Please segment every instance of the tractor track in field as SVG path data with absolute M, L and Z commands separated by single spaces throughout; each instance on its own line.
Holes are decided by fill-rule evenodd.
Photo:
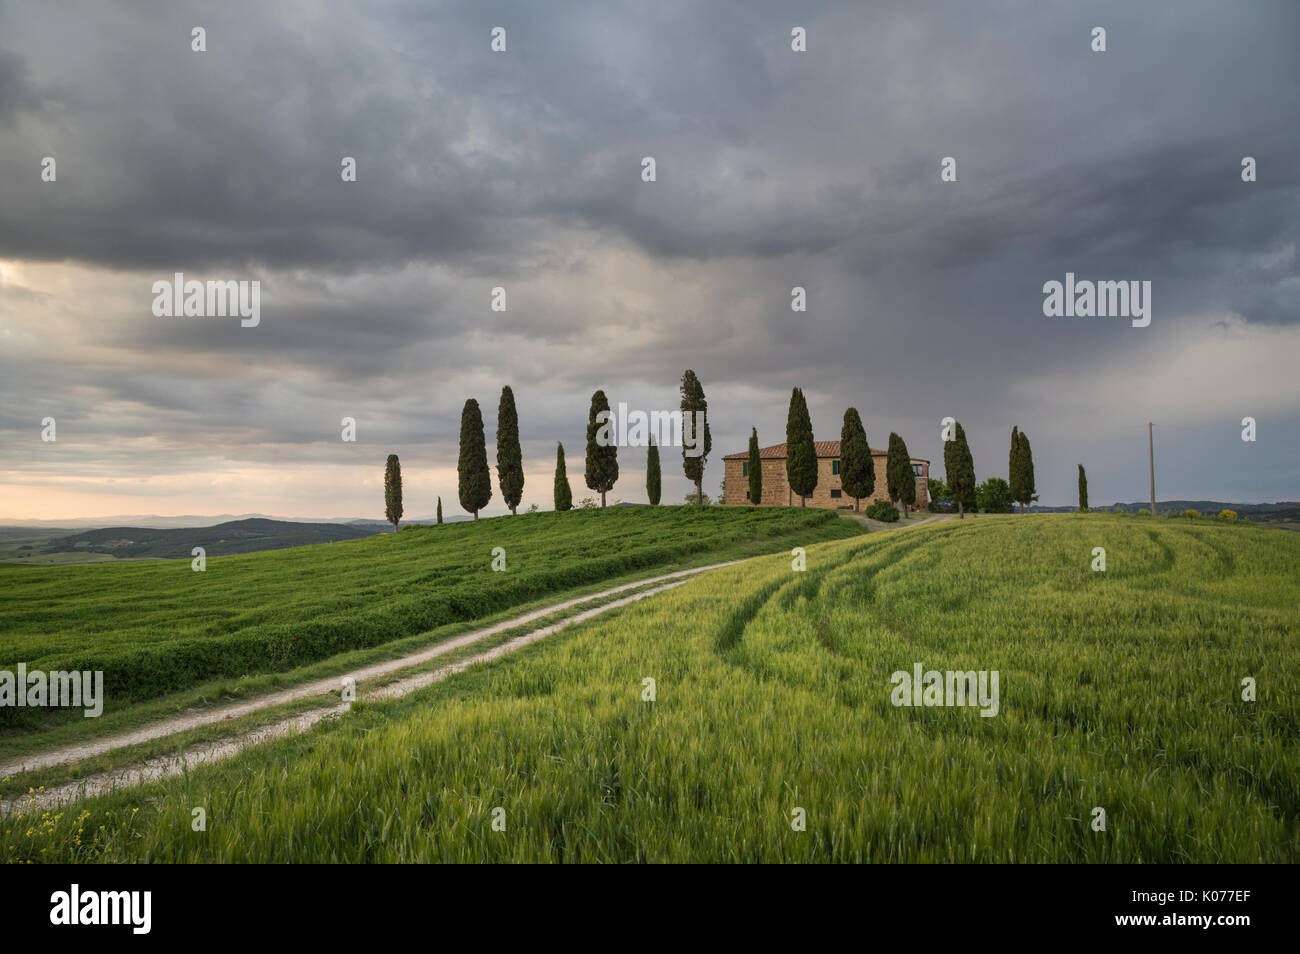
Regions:
M 259 696 L 246 702 L 227 704 L 207 710 L 169 718 L 141 728 L 24 756 L 0 765 L 0 778 L 79 761 L 129 746 L 176 734 L 187 730 L 241 717 L 306 698 L 338 692 L 344 679 L 351 678 L 358 685 L 429 661 L 487 638 L 576 607 L 645 586 L 687 578 L 709 570 L 730 566 L 743 561 L 729 561 L 650 577 L 546 606 L 452 638 L 413 653 L 338 675 L 316 680 L 288 689 Z
M 744 561 L 731 561 L 645 580 L 547 608 L 467 634 L 427 650 L 335 678 L 323 680 L 214 712 L 168 720 L 143 730 L 45 753 L 27 760 L 27 769 L 2 768 L 0 775 L 73 762 L 105 752 L 311 696 L 337 692 L 344 678 L 363 679 L 390 674 L 576 604 L 589 602 L 631 588 L 668 580 L 653 588 L 587 609 L 451 664 L 376 687 L 363 695 L 366 702 L 397 698 L 524 647 L 575 624 L 683 585 L 696 574 Z M 339 703 L 290 716 L 235 736 L 194 744 L 177 753 L 153 757 L 133 765 L 94 774 L 33 792 L 0 799 L 0 817 L 50 809 L 117 789 L 132 787 L 182 774 L 196 767 L 228 759 L 246 748 L 286 736 L 301 734 L 325 719 L 347 713 L 350 703 Z
M 636 593 L 586 609 L 448 665 L 377 686 L 364 694 L 365 702 L 397 698 L 524 647 L 575 624 L 682 585 L 703 572 L 746 563 L 755 556 L 659 575 L 557 603 L 463 634 L 411 654 L 246 701 L 162 720 L 146 727 L 21 757 L 0 766 L 0 778 L 8 778 L 40 769 L 71 764 L 121 749 L 305 699 L 339 693 L 345 679 L 354 680 L 359 692 L 364 683 L 420 665 L 493 636 L 564 611 L 635 589 Z M 175 753 L 151 757 L 135 764 L 88 775 L 33 792 L 0 798 L 0 817 L 46 810 L 118 789 L 128 788 L 183 774 L 193 768 L 225 760 L 248 748 L 279 738 L 304 733 L 324 719 L 346 713 L 350 703 L 337 703 L 300 713 L 228 737 L 193 744 Z M 898 529 L 922 526 L 945 518 L 937 516 Z

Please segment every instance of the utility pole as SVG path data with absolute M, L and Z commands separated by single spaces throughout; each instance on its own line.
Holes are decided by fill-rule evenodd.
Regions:
M 1154 472 L 1153 427 L 1152 423 L 1148 421 L 1149 445 L 1150 487 L 1151 514 L 1154 518 L 1156 514 L 1156 501 Z

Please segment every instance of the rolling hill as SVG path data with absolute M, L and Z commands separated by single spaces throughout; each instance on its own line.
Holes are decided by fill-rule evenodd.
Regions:
M 209 554 L 204 572 L 193 572 L 190 561 L 140 561 L 72 567 L 0 566 L 0 669 L 24 662 L 32 669 L 104 671 L 109 706 L 158 697 L 218 677 L 284 671 L 343 652 L 381 644 L 483 616 L 620 575 L 762 553 L 863 533 L 861 526 L 828 511 L 796 508 L 702 508 L 677 506 L 525 514 L 437 526 L 408 526 L 400 532 L 329 544 L 222 557 Z M 0 725 L 37 718 L 32 709 L 0 708 Z M 500 547 L 506 560 L 504 572 L 492 571 L 493 550 Z
M 301 523 L 259 518 L 248 518 L 201 528 L 157 529 L 134 527 L 113 527 L 83 531 L 58 538 L 39 551 L 45 553 L 88 553 L 105 554 L 121 559 L 165 559 L 190 558 L 194 547 L 203 547 L 207 556 L 220 556 L 358 539 L 381 531 L 390 525 L 321 524 Z
M 788 553 L 711 571 L 685 585 L 394 701 L 368 703 L 299 737 L 272 742 L 174 780 L 94 798 L 41 824 L 0 825 L 0 857 L 15 861 L 194 862 L 566 861 L 1289 862 L 1300 860 L 1300 647 L 1300 537 L 1247 524 L 1090 514 L 957 521 L 809 546 L 806 572 L 795 572 Z M 919 665 L 927 670 L 1000 673 L 996 715 L 972 706 L 898 705 L 894 677 Z M 221 825 L 189 835 L 193 805 L 220 806 Z M 600 551 L 612 541 L 593 522 L 581 545 Z M 481 550 L 490 537 L 479 525 L 465 541 Z M 1095 547 L 1107 549 L 1107 569 L 1094 571 Z

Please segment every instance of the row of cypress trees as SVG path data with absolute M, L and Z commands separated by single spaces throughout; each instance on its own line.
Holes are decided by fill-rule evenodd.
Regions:
M 617 448 L 613 443 L 601 443 L 598 439 L 602 417 L 608 419 L 611 408 L 604 390 L 597 390 L 591 398 L 586 435 L 584 480 L 588 488 L 600 494 L 602 508 L 607 505 L 606 495 L 614 487 L 619 475 Z M 692 369 L 686 369 L 680 383 L 680 409 L 684 420 L 694 421 L 699 413 L 704 421 L 703 433 L 695 438 L 702 443 L 702 454 L 689 457 L 683 441 L 683 469 L 686 477 L 696 485 L 697 503 L 702 503 L 702 481 L 708 455 L 712 450 L 711 431 L 707 414 L 707 401 L 701 381 Z M 648 499 L 651 505 L 659 506 L 662 490 L 662 475 L 659 449 L 651 434 L 648 447 L 646 474 Z M 563 447 L 557 444 L 557 459 L 554 502 L 557 510 L 569 510 L 573 503 L 567 481 Z
M 462 507 L 476 518 L 493 496 L 482 414 L 477 400 L 469 398 L 462 409 L 458 463 L 458 495 Z M 524 479 L 517 409 L 512 389 L 505 385 L 499 401 L 497 431 L 497 482 L 505 503 L 514 515 L 522 498 Z M 612 490 L 619 476 L 617 445 L 597 441 L 602 415 L 607 419 L 611 409 L 604 390 L 595 391 L 589 409 L 584 477 L 587 487 L 601 495 L 601 507 L 607 506 L 607 493 Z M 700 380 L 693 370 L 685 370 L 680 385 L 682 415 L 694 422 L 697 412 L 703 416 L 702 454 L 689 457 L 683 445 L 683 465 L 686 476 L 696 485 L 697 502 L 702 502 L 702 479 L 708 455 L 712 446 L 705 394 Z M 397 455 L 389 455 L 385 473 L 385 517 L 397 527 L 403 514 L 400 464 Z M 554 484 L 554 503 L 556 511 L 572 510 L 572 493 L 569 486 L 563 445 L 558 443 Z M 659 449 L 651 436 L 647 464 L 647 492 L 651 505 L 660 504 L 662 478 Z M 437 505 L 437 523 L 443 523 L 440 496 Z
M 492 490 L 482 415 L 477 400 L 469 398 L 462 409 L 458 468 L 458 494 L 461 506 L 477 520 L 480 512 L 491 499 Z M 498 408 L 497 437 L 497 478 L 502 497 L 512 514 L 516 514 L 522 495 L 524 480 L 516 404 L 512 389 L 508 385 L 503 388 Z
M 792 389 L 786 428 L 786 473 L 790 490 L 799 496 L 803 507 L 818 483 L 818 463 L 808 406 L 801 388 Z M 856 408 L 850 407 L 844 413 L 840 445 L 840 473 L 842 490 L 855 501 L 855 510 L 859 510 L 861 499 L 875 493 L 875 467 L 861 418 Z M 953 437 L 945 442 L 944 455 L 946 481 L 958 506 L 959 517 L 964 517 L 964 509 L 975 507 L 976 480 L 970 448 L 961 422 L 954 422 Z M 891 431 L 887 452 L 886 477 L 888 498 L 906 514 L 916 501 L 915 478 L 907 445 L 901 436 Z M 1036 498 L 1032 452 L 1027 435 L 1016 427 L 1012 431 L 1009 472 L 1012 499 L 1020 503 L 1021 511 Z M 757 431 L 752 428 L 749 444 L 749 499 L 756 503 L 762 500 L 762 474 Z M 1087 509 L 1086 477 L 1080 464 L 1080 509 Z
M 958 507 L 959 515 L 964 517 L 964 508 L 975 508 L 976 480 L 971 452 L 961 422 L 955 422 L 953 438 L 945 442 L 944 455 L 946 483 Z M 1021 511 L 1036 498 L 1036 492 L 1032 452 L 1027 435 L 1016 426 L 1012 432 L 1008 471 L 1011 499 L 1020 504 Z M 1086 510 L 1086 479 L 1080 464 L 1080 487 L 1081 505 Z
M 492 492 L 482 414 L 478 402 L 472 398 L 467 400 L 462 410 L 458 465 L 458 494 L 461 506 L 478 520 L 479 511 L 491 500 Z M 523 493 L 524 479 L 516 406 L 512 388 L 504 386 L 498 408 L 497 451 L 498 482 L 504 501 L 515 514 Z M 389 454 L 385 471 L 385 517 L 397 529 L 403 513 L 400 461 L 396 454 Z M 439 495 L 436 510 L 436 523 L 443 524 L 442 502 Z
M 456 466 L 460 506 L 477 517 L 492 497 L 483 417 L 477 401 L 469 397 L 460 413 L 460 454 Z M 785 432 L 785 475 L 802 508 L 818 484 L 818 460 L 809 408 L 801 387 L 792 390 Z M 519 441 L 519 418 L 512 389 L 503 386 L 497 411 L 497 481 L 506 506 L 516 514 L 524 491 L 524 463 Z M 854 499 L 854 510 L 861 508 L 862 499 L 875 493 L 875 463 L 858 408 L 846 408 L 840 432 L 840 481 L 843 491 Z M 620 476 L 616 445 L 597 441 L 602 415 L 607 419 L 611 404 L 602 389 L 592 394 L 586 429 L 585 485 L 601 495 L 601 507 Z M 961 517 L 975 503 L 975 469 L 960 421 L 944 447 L 944 473 Z M 687 457 L 682 447 L 682 469 L 695 486 L 696 502 L 703 503 L 702 476 L 712 444 L 704 387 L 690 368 L 681 377 L 681 413 L 684 420 L 698 411 L 706 415 L 702 455 Z M 891 433 L 885 470 L 889 498 L 906 513 L 917 501 L 917 484 L 906 442 L 896 433 Z M 1019 427 L 1011 429 L 1009 468 L 1011 499 L 1025 507 L 1035 499 L 1034 458 L 1027 435 Z M 395 453 L 389 455 L 383 479 L 386 518 L 396 528 L 402 518 L 402 469 Z M 757 504 L 763 497 L 763 475 L 757 428 L 753 428 L 749 440 L 749 499 Z M 573 508 L 573 498 L 564 461 L 564 445 L 556 445 L 554 503 L 559 512 Z M 646 493 L 654 507 L 659 505 L 663 479 L 658 447 L 651 436 L 646 462 Z M 1079 464 L 1079 504 L 1087 509 L 1087 478 Z M 438 497 L 437 521 L 442 523 L 442 497 Z
M 480 510 L 490 501 L 492 492 L 482 415 L 476 399 L 468 399 L 462 411 L 457 489 L 462 507 L 477 519 Z M 802 507 L 818 484 L 817 456 L 808 405 L 800 387 L 792 390 L 786 429 L 786 475 L 791 491 L 799 495 Z M 855 500 L 855 512 L 875 490 L 875 466 L 859 412 L 852 406 L 845 411 L 841 433 L 840 472 L 842 489 Z M 522 497 L 524 482 L 516 403 L 510 386 L 503 387 L 498 410 L 497 449 L 498 484 L 506 504 L 514 515 Z M 587 486 L 601 495 L 601 507 L 619 477 L 616 445 L 597 442 L 601 412 L 608 416 L 611 407 L 603 390 L 594 392 L 589 410 L 584 478 Z M 945 478 L 962 518 L 966 507 L 974 508 L 976 480 L 971 452 L 961 423 L 955 422 L 953 437 L 944 443 Z M 697 502 L 702 503 L 702 480 L 705 463 L 712 446 L 703 386 L 690 368 L 683 375 L 680 388 L 682 415 L 704 413 L 703 454 L 696 457 L 683 456 L 684 473 L 696 484 Z M 906 514 L 915 503 L 915 479 L 907 446 L 901 436 L 891 431 L 887 454 L 886 477 L 888 498 Z M 1009 483 L 1012 500 L 1020 504 L 1021 513 L 1037 496 L 1029 437 L 1013 426 L 1009 459 Z M 396 454 L 388 456 L 385 474 L 385 514 L 396 530 L 403 513 L 400 463 Z M 762 498 L 762 472 L 757 431 L 753 427 L 749 442 L 749 499 L 757 504 Z M 651 436 L 647 456 L 647 495 L 652 506 L 660 503 L 662 478 L 659 449 Z M 563 445 L 557 444 L 554 503 L 557 512 L 572 509 Z M 1079 465 L 1080 509 L 1087 511 L 1087 488 L 1085 470 Z M 443 523 L 441 496 L 437 502 L 437 523 Z

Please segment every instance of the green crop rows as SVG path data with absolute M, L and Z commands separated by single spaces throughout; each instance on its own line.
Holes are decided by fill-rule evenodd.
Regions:
M 409 529 L 359 540 L 207 560 L 205 572 L 193 572 L 189 560 L 71 567 L 0 566 L 0 668 L 103 671 L 109 704 L 152 698 L 217 677 L 286 670 L 351 649 L 373 646 L 453 622 L 469 620 L 624 574 L 747 555 L 860 533 L 862 528 L 829 512 L 807 509 L 693 508 L 685 506 L 535 514 Z M 13 723 L 34 713 L 32 709 L 0 708 L 0 719 Z M 491 571 L 492 549 L 505 549 L 506 572 Z
M 369 705 L 304 737 L 270 744 L 179 780 L 94 799 L 37 823 L 19 818 L 0 823 L 0 856 L 12 860 L 189 861 L 847 861 L 1294 862 L 1300 859 L 1300 646 L 1300 536 L 1255 527 L 1097 515 L 975 519 L 810 546 L 806 573 L 793 572 L 788 554 L 727 568 L 395 702 Z M 890 673 L 924 667 L 1001 672 L 999 715 L 985 719 L 975 708 L 902 708 L 890 703 Z M 1107 549 L 1107 571 L 1090 570 L 1095 546 Z M 207 831 L 190 829 L 194 806 L 207 810 Z M 1258 700 L 1242 700 L 1242 679 L 1257 680 Z M 1098 806 L 1107 812 L 1105 832 L 1089 824 Z M 643 701 L 645 678 L 655 679 L 656 701 Z M 792 828 L 796 808 L 806 814 L 806 831 Z

